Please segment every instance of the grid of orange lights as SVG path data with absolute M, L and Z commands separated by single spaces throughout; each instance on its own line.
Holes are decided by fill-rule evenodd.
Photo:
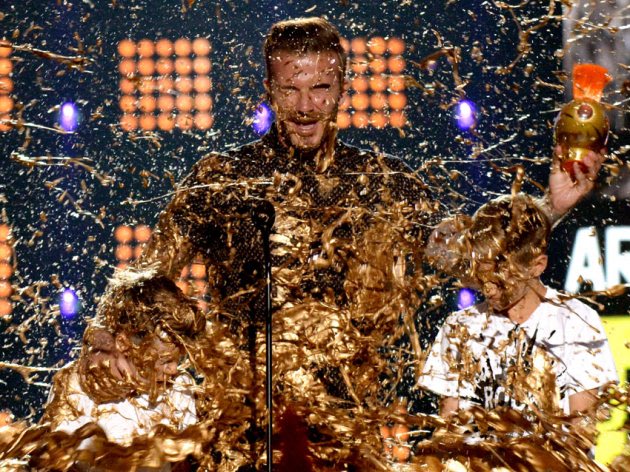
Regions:
M 13 288 L 11 284 L 10 279 L 13 274 L 13 267 L 11 263 L 13 252 L 11 241 L 11 230 L 9 226 L 5 224 L 0 224 L 0 319 L 7 319 L 12 314 L 12 305 L 10 298 L 13 292 Z
M 399 38 L 391 38 L 375 37 L 367 38 L 357 37 L 350 41 L 343 40 L 342 45 L 347 52 L 351 72 L 350 87 L 350 94 L 346 95 L 340 104 L 340 110 L 338 116 L 338 126 L 342 129 L 350 127 L 363 128 L 370 126 L 377 128 L 383 128 L 387 126 L 398 128 L 404 127 L 407 121 L 404 109 L 407 103 L 407 98 L 405 94 L 405 82 L 403 73 L 406 65 L 402 55 L 405 50 L 405 42 Z
M 10 130 L 11 126 L 10 122 L 11 118 L 10 113 L 13 109 L 14 103 L 13 99 L 10 94 L 13 90 L 13 82 L 11 78 L 13 68 L 13 64 L 10 58 L 12 51 L 12 44 L 5 40 L 0 40 L 0 132 L 5 132 Z
M 151 237 L 152 231 L 150 227 L 145 225 L 138 225 L 134 227 L 122 225 L 116 228 L 114 232 L 114 237 L 117 244 L 114 252 L 118 268 L 125 268 L 134 260 L 140 257 L 145 246 Z M 176 283 L 185 294 L 197 298 L 200 308 L 204 311 L 207 307 L 204 298 L 208 292 L 206 268 L 205 264 L 197 262 L 193 262 L 182 270 L 179 280 Z
M 211 63 L 209 56 L 213 47 L 207 38 L 186 39 L 180 38 L 174 41 L 163 38 L 156 41 L 145 39 L 135 42 L 127 38 L 119 42 L 118 51 L 120 56 L 119 69 L 121 75 L 120 86 L 121 96 L 118 104 L 123 114 L 120 119 L 121 128 L 126 131 L 133 131 L 137 129 L 148 131 L 159 129 L 163 131 L 171 131 L 176 127 L 182 130 L 198 129 L 205 130 L 213 126 L 213 101 L 209 93 L 212 88 L 212 82 L 210 77 Z

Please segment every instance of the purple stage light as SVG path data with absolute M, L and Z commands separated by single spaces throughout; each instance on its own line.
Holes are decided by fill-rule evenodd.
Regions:
M 475 107 L 474 103 L 468 100 L 462 100 L 455 106 L 455 118 L 457 122 L 458 127 L 463 130 L 467 130 L 472 128 L 476 125 L 477 119 L 476 107 Z
M 70 102 L 66 102 L 61 105 L 59 112 L 59 117 L 58 117 L 61 128 L 67 132 L 71 132 L 75 131 L 78 126 L 79 118 L 79 111 L 77 107 L 74 103 Z
M 475 293 L 474 291 L 467 288 L 464 288 L 459 291 L 458 296 L 458 308 L 463 309 L 467 308 L 475 304 L 476 300 Z
M 71 319 L 75 317 L 78 313 L 80 309 L 80 304 L 79 297 L 73 289 L 68 288 L 62 291 L 59 298 L 59 305 L 61 316 L 65 319 Z
M 270 128 L 273 122 L 273 112 L 267 104 L 261 103 L 254 112 L 252 126 L 255 132 L 259 135 L 265 134 Z

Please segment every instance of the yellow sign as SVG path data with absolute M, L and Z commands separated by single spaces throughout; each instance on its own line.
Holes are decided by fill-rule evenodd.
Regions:
M 630 339 L 630 315 L 622 315 L 618 316 L 603 316 L 602 321 L 607 334 L 621 383 L 630 382 Z M 624 408 L 611 409 L 611 418 L 597 426 L 600 433 L 597 443 L 595 459 L 601 463 L 608 464 L 623 451 L 627 440 L 627 433 L 621 430 L 626 420 L 628 413 Z

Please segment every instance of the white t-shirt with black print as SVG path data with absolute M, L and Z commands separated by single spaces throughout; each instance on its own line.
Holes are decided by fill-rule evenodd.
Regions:
M 428 355 L 419 380 L 421 386 L 440 395 L 460 398 L 460 409 L 474 403 L 489 409 L 504 405 L 522 410 L 528 403 L 546 411 L 553 410 L 569 413 L 569 397 L 574 394 L 618 381 L 615 365 L 599 315 L 584 303 L 574 299 L 562 299 L 556 291 L 547 288 L 545 299 L 525 322 L 518 324 L 503 315 L 492 313 L 484 303 L 451 314 L 441 328 Z

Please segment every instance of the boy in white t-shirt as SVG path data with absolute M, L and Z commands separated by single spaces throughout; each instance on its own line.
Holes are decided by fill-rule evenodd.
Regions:
M 94 423 L 100 427 L 109 441 L 128 447 L 135 438 L 151 435 L 159 424 L 180 431 L 196 423 L 196 414 L 193 378 L 179 369 L 184 346 L 203 330 L 205 322 L 194 301 L 185 296 L 171 280 L 162 276 L 155 276 L 152 271 L 138 271 L 131 269 L 118 273 L 110 285 L 110 292 L 99 308 L 96 320 L 86 331 L 81 359 L 66 366 L 55 375 L 48 403 L 42 421 L 50 423 L 51 430 L 73 433 L 86 424 Z M 93 447 L 93 441 L 89 438 L 79 446 L 84 469 L 101 470 L 102 466 L 93 467 L 89 453 Z M 169 463 L 161 463 L 156 470 L 170 470 Z
M 458 240 L 455 249 L 465 256 L 461 265 L 464 283 L 480 290 L 485 298 L 485 302 L 451 314 L 440 330 L 423 367 L 419 382 L 421 386 L 441 396 L 440 413 L 445 416 L 473 404 L 489 409 L 504 406 L 519 409 L 530 408 L 548 413 L 573 414 L 589 410 L 596 402 L 599 389 L 618 380 L 612 355 L 598 313 L 576 299 L 570 299 L 543 285 L 539 278 L 547 266 L 546 251 L 551 227 L 543 212 L 530 197 L 520 194 L 496 198 L 480 208 Z

